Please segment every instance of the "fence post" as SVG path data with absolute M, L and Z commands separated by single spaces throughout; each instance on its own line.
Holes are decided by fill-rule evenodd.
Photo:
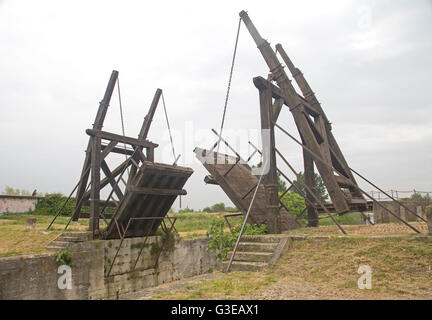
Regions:
M 429 235 L 432 235 L 432 205 L 430 205 L 426 207 L 426 214 L 427 218 L 428 230 Z

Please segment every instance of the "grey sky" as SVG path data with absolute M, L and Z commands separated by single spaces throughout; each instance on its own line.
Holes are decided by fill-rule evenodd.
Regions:
M 163 88 L 177 152 L 183 154 L 180 164 L 192 167 L 195 171 L 186 186 L 188 193 L 182 203 L 196 209 L 221 201 L 231 203 L 218 186 L 204 185 L 205 168 L 193 161 L 193 146 L 210 147 L 211 141 L 201 135 L 206 132 L 211 138 L 210 127 L 219 130 L 239 12 L 246 9 L 263 37 L 272 44 L 281 43 L 295 64 L 302 70 L 322 104 L 333 126 L 333 132 L 350 165 L 386 189 L 432 191 L 432 122 L 430 112 L 432 105 L 431 81 L 432 69 L 432 1 L 366 1 L 272 1 L 271 5 L 260 1 L 42 1 L 0 0 L 0 142 L 2 153 L 0 160 L 0 190 L 7 185 L 17 188 L 69 194 L 79 177 L 88 137 L 84 131 L 90 127 L 112 70 L 118 70 L 125 118 L 126 135 L 136 136 L 156 88 Z M 258 93 L 252 82 L 253 76 L 267 76 L 268 69 L 246 29 L 242 25 L 229 105 L 225 127 L 228 135 L 230 129 L 252 130 L 259 127 Z M 171 162 L 163 109 L 158 108 L 148 139 L 160 144 L 155 159 Z M 279 147 L 298 170 L 302 170 L 301 149 L 279 133 L 276 139 Z M 104 129 L 121 133 L 118 99 L 115 91 Z M 289 110 L 283 110 L 279 122 L 291 132 L 297 134 Z

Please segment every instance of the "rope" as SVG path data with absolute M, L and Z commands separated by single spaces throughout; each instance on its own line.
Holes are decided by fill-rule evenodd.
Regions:
M 162 91 L 162 99 L 164 110 L 166 120 L 169 133 L 172 149 L 173 156 L 175 162 L 177 159 L 175 153 L 173 141 L 171 131 L 169 122 L 167 113 L 166 106 L 163 93 Z
M 125 133 L 124 122 L 123 113 L 121 96 L 120 85 L 119 77 L 117 77 L 117 84 L 119 103 L 121 120 L 122 130 L 123 137 L 125 137 Z M 125 158 L 127 161 L 127 157 L 126 150 L 127 148 L 125 143 L 124 142 Z M 130 175 L 129 167 L 127 169 L 128 173 L 128 177 Z
M 233 70 L 235 62 L 236 55 L 240 30 L 241 25 L 241 21 L 242 19 L 240 17 L 238 25 L 236 38 L 233 55 L 230 72 L 229 78 L 226 95 L 222 120 L 221 123 L 220 131 L 220 135 L 222 138 L 223 129 L 225 120 L 226 112 L 229 96 L 232 78 L 233 74 Z M 218 154 L 219 148 L 219 144 L 221 140 L 221 138 L 220 137 L 217 143 L 218 145 L 217 152 Z

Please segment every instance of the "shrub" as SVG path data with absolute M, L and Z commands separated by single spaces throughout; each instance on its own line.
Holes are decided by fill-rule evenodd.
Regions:
M 228 252 L 231 251 L 238 237 L 243 223 L 243 219 L 240 223 L 232 227 L 232 232 L 224 232 L 225 225 L 225 221 L 216 221 L 211 224 L 210 229 L 207 233 L 207 237 L 210 238 L 208 242 L 206 250 L 209 252 L 215 253 L 216 258 L 220 261 L 227 259 Z M 246 224 L 245 229 L 242 235 L 252 235 L 265 234 L 267 233 L 267 229 L 266 225 L 260 225 Z
M 69 250 L 62 250 L 60 251 L 59 251 L 56 257 L 56 263 L 60 264 L 64 264 L 69 266 L 73 266 L 74 264 L 71 254 Z
M 288 208 L 289 212 L 296 216 L 297 217 L 305 208 L 305 201 L 303 197 L 296 193 L 288 192 L 283 196 L 281 200 L 284 205 Z M 279 193 L 280 197 L 281 193 Z
M 188 207 L 186 207 L 186 208 L 178 210 L 178 213 L 185 213 L 194 212 L 194 209 L 192 209 Z
M 63 205 L 67 198 L 67 197 L 60 193 L 53 193 L 51 194 L 46 194 L 43 198 L 39 200 L 36 206 L 35 214 L 48 215 L 55 215 L 60 209 Z M 61 215 L 65 215 L 66 216 L 71 214 L 74 206 L 75 199 L 71 198 L 63 210 Z

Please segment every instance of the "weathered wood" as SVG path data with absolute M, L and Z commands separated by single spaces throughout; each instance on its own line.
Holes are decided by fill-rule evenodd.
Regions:
M 91 178 L 90 201 L 90 215 L 89 228 L 92 233 L 93 238 L 98 234 L 99 228 L 99 221 L 100 181 L 100 173 L 101 141 L 99 137 L 93 137 L 91 140 L 92 144 L 91 161 Z
M 98 130 L 88 129 L 87 128 L 86 133 L 91 136 L 96 136 L 102 139 L 110 140 L 114 140 L 119 142 L 128 144 L 134 146 L 139 146 L 145 148 L 154 148 L 158 147 L 158 144 L 153 143 L 149 141 L 143 141 L 130 137 L 120 135 L 104 131 Z
M 99 218 L 99 219 L 102 218 L 110 219 L 114 216 L 113 215 L 112 213 L 105 213 L 104 212 L 103 217 L 102 216 L 100 213 Z M 86 218 L 90 219 L 90 213 L 86 212 L 81 212 L 80 214 L 80 218 Z
M 109 153 L 114 153 L 126 155 L 132 155 L 134 152 L 134 150 L 127 148 L 126 149 L 121 147 L 115 147 L 106 152 Z M 102 143 L 102 151 L 105 151 L 107 147 L 107 145 L 103 145 Z M 114 142 L 113 140 L 112 142 Z
M 118 237 L 117 229 L 114 220 L 118 221 L 119 225 L 125 226 L 128 222 L 130 218 L 150 217 L 164 217 L 174 201 L 179 194 L 184 194 L 183 186 L 193 171 L 192 169 L 178 166 L 173 166 L 146 161 L 140 166 L 132 185 L 127 186 L 125 194 L 113 218 L 108 226 L 104 237 L 109 239 Z M 150 230 L 151 219 L 149 220 L 136 220 L 132 221 L 125 237 L 144 236 L 149 230 L 151 235 L 160 224 L 160 219 L 152 225 Z
M 276 48 L 280 54 L 285 63 L 288 67 L 304 96 L 313 108 L 317 110 L 320 115 L 319 120 L 322 133 L 324 128 L 326 133 L 325 138 L 325 147 L 329 147 L 330 152 L 323 154 L 326 160 L 328 160 L 331 152 L 334 152 L 339 160 L 338 165 L 342 168 L 340 168 L 355 185 L 357 185 L 357 183 L 334 137 L 331 131 L 331 124 L 327 118 L 320 104 L 306 79 L 301 71 L 295 67 L 283 48 L 281 44 L 277 44 Z M 355 188 L 350 188 L 351 196 L 360 197 L 364 196 Z
M 118 143 L 118 141 L 114 140 L 113 140 L 107 145 L 101 145 L 102 154 L 101 155 L 101 160 L 104 160 L 109 153 L 113 151 Z
M 218 185 L 218 182 L 210 175 L 206 175 L 204 179 L 204 182 L 207 184 L 211 184 Z
M 161 89 L 157 89 L 150 107 L 147 115 L 145 116 L 144 121 L 139 134 L 138 137 L 139 140 L 142 141 L 146 140 L 150 127 L 152 121 L 154 116 L 155 111 L 159 101 L 162 91 Z
M 116 207 L 118 206 L 118 202 L 116 201 L 110 200 L 112 201 L 100 200 L 99 201 L 100 205 L 102 205 L 108 207 Z M 82 205 L 84 206 L 88 206 L 90 205 L 90 201 L 88 200 L 84 201 L 83 201 Z M 82 211 L 80 214 L 80 217 L 82 217 Z
M 426 209 L 426 216 L 427 220 L 428 230 L 429 235 L 432 235 L 432 206 L 427 206 Z
M 130 164 L 130 160 L 128 159 L 124 161 L 119 165 L 111 172 L 112 176 L 112 177 L 116 178 L 118 175 L 122 173 L 125 168 L 125 166 L 129 166 Z M 110 183 L 110 179 L 106 177 L 100 182 L 100 189 L 102 189 L 107 185 Z M 86 200 L 90 198 L 90 192 L 86 192 L 82 197 Z
M 304 143 L 316 153 L 322 155 L 321 149 L 315 138 L 311 128 L 303 114 L 305 109 L 305 105 L 302 99 L 300 99 L 291 82 L 284 70 L 275 53 L 268 42 L 262 38 L 253 24 L 245 11 L 241 11 L 239 15 L 245 24 L 268 66 L 272 74 L 272 79 L 276 81 L 282 92 L 286 103 L 290 104 L 290 109 L 298 130 L 304 141 Z M 316 163 L 317 168 L 326 186 L 332 200 L 339 213 L 348 212 L 349 208 L 348 204 L 342 191 L 339 187 L 332 172 L 325 166 L 320 163 Z
M 303 106 L 299 99 L 294 103 L 290 103 L 290 105 L 296 105 L 297 107 L 290 109 L 298 130 L 303 140 L 305 145 L 309 147 L 315 154 L 322 155 L 320 145 L 319 145 L 311 125 L 305 115 L 303 110 Z M 332 171 L 320 162 L 316 162 L 317 168 L 326 186 L 333 203 L 334 203 L 339 213 L 349 212 L 349 207 L 344 195 L 337 182 Z M 254 78 L 254 82 L 257 88 L 263 87 L 268 81 L 261 77 Z M 289 86 L 292 86 L 289 80 L 288 79 Z
M 169 189 L 153 188 L 149 188 L 133 186 L 127 186 L 127 191 L 130 192 L 139 194 L 156 195 L 185 195 L 187 194 L 186 190 L 182 189 L 181 190 L 175 189 Z
M 178 195 L 185 195 L 186 191 L 181 188 L 193 171 L 189 168 L 159 164 L 154 164 L 154 149 L 159 145 L 146 140 L 150 127 L 162 90 L 158 88 L 143 123 L 137 139 L 104 131 L 102 131 L 103 123 L 117 78 L 117 72 L 114 71 L 109 82 L 104 98 L 101 102 L 92 129 L 85 130 L 90 137 L 80 181 L 77 187 L 76 203 L 73 214 L 73 219 L 78 219 L 81 213 L 81 217 L 88 216 L 90 220 L 89 227 L 93 237 L 99 235 L 99 218 L 101 217 L 108 223 L 104 211 L 107 206 L 117 206 L 116 219 L 109 224 L 108 236 L 114 238 L 124 234 L 131 221 L 140 220 L 145 220 L 153 215 L 159 215 L 163 218 Z M 130 156 L 111 172 L 105 158 L 111 153 L 119 153 Z M 136 225 L 131 227 L 131 232 L 129 236 L 143 236 L 141 227 L 147 224 L 140 222 Z M 101 200 L 100 190 L 109 184 L 112 186 L 107 200 Z M 128 187 L 124 195 L 118 184 L 121 180 Z M 90 205 L 90 213 L 82 213 L 82 205 Z M 122 176 L 130 166 L 131 166 L 127 183 Z M 154 234 L 160 223 L 160 221 L 152 226 L 150 231 Z M 111 201 L 113 193 L 117 194 L 118 202 Z M 119 143 L 133 147 L 131 148 L 120 148 Z M 101 169 L 106 177 L 101 181 Z M 102 140 L 110 141 L 102 145 Z M 91 180 L 88 186 L 88 180 L 91 175 Z M 153 181 L 154 186 L 148 182 Z M 101 205 L 104 206 L 101 213 Z M 145 147 L 146 153 L 142 152 Z
M 284 100 L 282 98 L 278 98 L 277 100 L 276 98 L 273 104 L 272 111 L 273 119 L 277 119 L 279 115 L 283 105 L 284 104 Z
M 243 214 L 246 214 L 251 201 L 253 192 L 248 192 L 257 185 L 258 180 L 257 176 L 253 175 L 251 167 L 246 163 L 238 163 L 231 171 L 229 175 L 223 175 L 226 171 L 235 162 L 236 157 L 220 154 L 199 148 L 195 148 L 194 152 L 197 158 L 202 162 L 204 166 L 234 204 Z M 261 224 L 266 223 L 267 207 L 266 203 L 265 188 L 261 183 L 257 194 L 257 198 L 254 203 L 248 222 L 255 224 Z M 282 230 L 288 230 L 298 228 L 301 226 L 290 213 L 283 208 L 280 208 Z M 230 163 L 225 163 L 220 160 L 209 163 L 205 162 L 206 156 L 211 158 L 216 157 L 223 159 L 228 158 Z
M 260 108 L 262 137 L 263 144 L 266 139 L 265 135 L 269 134 L 269 145 L 263 147 L 263 164 L 262 168 L 265 169 L 268 167 L 268 171 L 263 178 L 263 183 L 266 194 L 267 220 L 267 228 L 269 233 L 276 234 L 281 233 L 281 222 L 279 214 L 279 205 L 278 188 L 276 168 L 275 141 L 273 119 L 273 110 L 271 89 L 268 83 L 263 87 L 265 88 L 259 87 Z
M 101 163 L 101 168 L 112 187 L 118 198 L 120 201 L 123 197 L 123 194 L 116 182 L 115 179 L 115 178 L 111 172 L 105 160 L 104 159 Z
M 103 98 L 99 105 L 95 120 L 93 124 L 93 129 L 100 130 L 103 126 L 104 121 L 106 114 L 111 98 L 118 76 L 118 71 L 113 70 L 110 78 Z M 80 202 L 78 200 L 84 195 L 87 185 L 90 172 L 91 171 L 87 169 L 90 167 L 91 147 L 91 142 L 89 141 L 86 151 L 86 155 L 80 179 L 80 183 L 77 189 L 76 197 L 77 201 L 72 214 L 72 220 L 76 221 L 78 219 L 78 215 L 81 209 L 81 205 L 76 205 Z
M 303 149 L 304 169 L 304 173 L 305 183 L 313 193 L 316 191 L 314 185 L 314 168 L 313 159 L 311 155 Z M 309 191 L 305 188 L 307 202 L 306 200 L 306 206 L 308 214 L 308 226 L 315 227 L 319 226 L 318 215 L 314 205 L 312 205 L 313 201 L 313 197 Z

